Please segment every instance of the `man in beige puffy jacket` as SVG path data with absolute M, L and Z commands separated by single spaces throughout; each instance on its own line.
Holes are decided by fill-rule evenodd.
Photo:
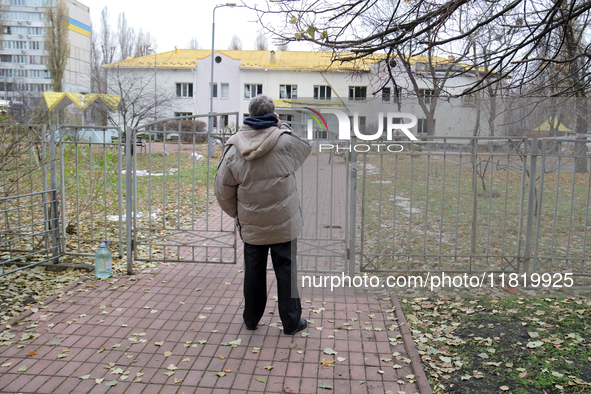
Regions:
M 239 231 L 244 244 L 245 279 L 244 284 L 245 307 L 243 317 L 247 329 L 254 330 L 263 316 L 267 300 L 266 269 L 269 250 L 277 280 L 279 311 L 285 334 L 292 335 L 306 328 L 308 322 L 301 317 L 301 305 L 297 288 L 297 271 L 296 267 L 297 237 L 302 230 L 303 222 L 296 186 L 295 173 L 310 154 L 311 147 L 308 142 L 291 133 L 291 127 L 282 124 L 276 115 L 273 99 L 260 95 L 251 100 L 249 107 L 250 116 L 239 131 L 228 140 L 216 174 L 214 190 L 219 204 L 228 215 L 236 219 Z

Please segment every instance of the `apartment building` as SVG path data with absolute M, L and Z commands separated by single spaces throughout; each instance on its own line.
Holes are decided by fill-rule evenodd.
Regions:
M 0 98 L 13 101 L 13 105 L 34 105 L 45 91 L 51 91 L 51 76 L 45 65 L 46 59 L 45 42 L 46 26 L 45 17 L 48 1 L 44 0 L 4 0 L 4 16 L 2 22 L 2 47 L 0 51 Z M 91 27 L 89 7 L 75 0 L 65 0 L 69 10 L 69 33 L 70 53 L 63 81 L 64 91 L 85 92 L 90 92 L 90 63 Z

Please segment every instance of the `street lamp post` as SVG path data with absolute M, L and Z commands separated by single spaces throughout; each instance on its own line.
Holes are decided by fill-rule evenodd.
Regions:
M 214 49 L 215 27 L 215 9 L 223 7 L 229 7 L 233 8 L 237 5 L 234 3 L 228 3 L 224 4 L 215 6 L 213 10 L 212 25 L 212 41 L 211 64 L 211 70 L 210 93 L 210 110 L 209 115 L 208 150 L 208 157 L 213 158 L 213 139 L 212 135 L 213 131 L 213 100 L 214 66 Z
M 155 88 L 154 95 L 154 122 L 158 121 L 157 120 L 157 54 L 156 50 L 149 48 L 147 49 L 151 51 L 154 53 L 155 60 L 154 58 L 154 90 Z M 154 123 L 154 130 L 156 131 L 157 127 L 156 123 L 155 125 Z

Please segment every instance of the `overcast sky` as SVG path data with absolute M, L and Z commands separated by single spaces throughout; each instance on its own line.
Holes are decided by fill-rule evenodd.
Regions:
M 109 12 L 112 30 L 116 32 L 118 15 L 123 12 L 127 18 L 129 26 L 149 32 L 156 39 L 158 52 L 173 50 L 175 46 L 186 49 L 192 37 L 196 36 L 200 49 L 211 49 L 212 13 L 214 6 L 226 2 L 217 0 L 194 0 L 190 1 L 172 0 L 165 0 L 158 2 L 154 2 L 142 0 L 79 0 L 90 8 L 91 19 L 95 29 L 99 27 L 101 11 L 106 5 Z M 234 8 L 225 7 L 216 9 L 215 49 L 228 49 L 232 37 L 235 33 L 241 39 L 244 49 L 254 49 L 254 42 L 260 27 L 256 22 L 256 14 L 248 9 L 236 7 Z M 275 49 L 272 41 L 268 39 L 269 49 Z M 292 45 L 290 49 L 297 49 Z M 256 0 L 260 3 L 265 0 Z M 246 3 L 254 4 L 254 1 Z

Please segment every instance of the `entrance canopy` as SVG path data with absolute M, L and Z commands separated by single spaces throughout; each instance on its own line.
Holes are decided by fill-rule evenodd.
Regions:
M 63 109 L 73 103 L 80 109 L 84 111 L 93 104 L 97 104 L 105 107 L 111 111 L 116 111 L 121 101 L 121 96 L 115 95 L 92 93 L 84 94 L 77 92 L 45 92 L 41 103 L 42 107 L 50 111 Z

